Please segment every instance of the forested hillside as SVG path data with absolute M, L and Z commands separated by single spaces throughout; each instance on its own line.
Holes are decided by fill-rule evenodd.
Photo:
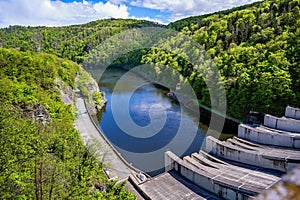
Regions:
M 170 24 L 167 28 L 178 30 L 194 39 L 211 55 L 221 74 L 226 89 L 228 104 L 228 115 L 238 119 L 245 119 L 250 110 L 281 115 L 287 103 L 299 107 L 300 98 L 299 39 L 300 29 L 299 8 L 300 4 L 299 0 L 268 0 L 212 14 L 184 19 Z M 51 53 L 63 58 L 67 58 L 79 63 L 83 62 L 89 52 L 105 39 L 116 33 L 132 28 L 152 26 L 162 26 L 151 22 L 132 20 L 112 20 L 101 20 L 83 25 L 50 28 L 40 27 L 26 27 L 14 26 L 0 30 L 0 43 L 2 47 L 18 48 L 22 50 L 41 51 Z M 115 62 L 115 66 L 128 65 L 135 65 L 145 63 L 158 63 L 170 65 L 182 72 L 189 80 L 197 94 L 200 104 L 210 106 L 209 95 L 208 91 L 201 75 L 194 71 L 191 65 L 175 55 L 158 49 L 147 49 L 142 51 L 131 52 Z M 177 41 L 169 41 L 176 44 Z
M 220 15 L 224 15 L 223 16 L 231 13 L 237 11 L 250 8 L 255 6 L 259 6 L 261 2 L 254 2 L 256 3 L 248 4 L 243 6 L 237 7 L 231 9 L 220 11 L 215 13 L 211 13 L 199 16 L 193 16 L 179 20 L 178 20 L 167 25 L 167 27 L 173 29 L 177 31 L 181 31 L 183 28 L 192 24 L 196 23 L 201 20 L 216 14 L 220 16 Z
M 41 51 L 57 55 L 57 56 L 74 61 L 78 63 L 82 63 L 84 59 L 90 51 L 99 45 L 102 41 L 115 34 L 128 29 L 152 26 L 162 26 L 153 22 L 140 20 L 122 19 L 106 19 L 104 20 L 100 20 L 81 25 L 77 25 L 58 27 L 34 27 L 12 26 L 0 30 L 0 47 L 7 48 L 17 48 L 23 51 L 34 51 L 39 52 Z
M 64 104 L 57 88 L 70 87 L 74 89 L 75 85 L 75 78 L 80 66 L 70 61 L 64 60 L 53 55 L 42 53 L 23 52 L 0 48 L 0 144 L 1 148 L 0 159 L 0 199 L 7 199 L 131 199 L 136 197 L 124 189 L 124 185 L 115 186 L 114 183 L 108 182 L 102 170 L 102 163 L 96 159 L 95 149 L 91 146 L 84 146 L 79 133 L 73 126 L 75 114 L 72 104 Z
M 240 119 L 244 119 L 250 110 L 281 115 L 286 105 L 289 104 L 300 107 L 300 4 L 300 0 L 275 0 L 277 1 L 266 0 L 264 2 L 238 8 L 231 11 L 225 11 L 206 16 L 194 17 L 182 20 L 169 25 L 169 27 L 179 30 L 192 38 L 203 46 L 214 60 L 223 78 L 227 93 L 228 109 L 228 115 Z M 143 56 L 143 62 L 148 63 L 152 62 L 171 65 L 184 73 L 189 79 L 198 96 L 200 103 L 209 106 L 209 98 L 205 84 L 201 76 L 193 71 L 191 67 L 187 62 L 183 62 L 171 54 L 160 50 L 151 50 L 148 54 Z M 177 41 L 170 41 L 171 44 Z
M 123 185 L 115 186 L 105 180 L 102 170 L 102 165 L 93 154 L 92 147 L 84 147 L 79 134 L 73 127 L 74 109 L 72 105 L 63 103 L 58 88 L 62 88 L 61 83 L 74 89 L 76 76 L 82 63 L 92 49 L 111 36 L 122 31 L 134 28 L 153 26 L 158 27 L 162 26 L 151 22 L 136 20 L 108 19 L 110 20 L 100 20 L 86 24 L 61 27 L 30 27 L 16 26 L 0 29 L 0 98 L 0 141 L 1 145 L 0 162 L 0 199 L 79 199 L 83 198 L 130 199 L 135 198 L 123 189 Z M 184 19 L 170 24 L 168 28 L 182 32 L 200 44 L 209 54 L 220 71 L 226 90 L 229 116 L 244 120 L 250 110 L 281 115 L 287 104 L 300 108 L 300 0 L 267 0 L 230 10 L 212 14 Z M 117 66 L 132 66 L 145 63 L 157 63 L 171 66 L 181 72 L 189 81 L 197 94 L 200 104 L 210 106 L 209 93 L 201 74 L 195 71 L 193 66 L 179 56 L 162 50 L 153 48 L 131 52 L 113 63 Z M 32 114 L 34 107 L 40 108 L 47 120 L 40 120 L 41 113 Z M 169 43 L 174 44 L 181 41 L 170 38 Z

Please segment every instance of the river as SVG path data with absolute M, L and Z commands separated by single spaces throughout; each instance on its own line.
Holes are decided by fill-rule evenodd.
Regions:
M 105 92 L 108 102 L 104 110 L 99 113 L 97 117 L 100 128 L 108 139 L 129 163 L 153 176 L 163 172 L 164 170 L 164 151 L 169 150 L 181 157 L 199 151 L 204 140 L 207 128 L 206 126 L 198 122 L 198 118 L 191 112 L 172 100 L 167 95 L 167 90 L 163 88 L 146 81 L 146 80 L 135 74 L 119 68 L 109 68 L 102 75 L 102 71 L 90 71 L 99 82 L 100 89 Z M 118 83 L 118 88 L 116 91 L 116 83 Z M 129 99 L 129 105 L 125 105 Z

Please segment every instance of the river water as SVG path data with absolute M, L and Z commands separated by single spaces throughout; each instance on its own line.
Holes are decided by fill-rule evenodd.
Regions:
M 91 72 L 95 78 L 99 80 L 100 90 L 105 91 L 108 102 L 104 110 L 97 115 L 99 126 L 105 135 L 127 161 L 137 168 L 142 170 L 153 176 L 158 174 L 164 171 L 164 152 L 169 150 L 181 157 L 199 151 L 205 137 L 207 127 L 199 123 L 195 114 L 191 112 L 169 98 L 165 89 L 152 84 L 135 74 L 119 68 L 109 68 L 102 75 L 102 71 L 97 71 Z M 118 89 L 116 89 L 116 83 L 118 83 Z

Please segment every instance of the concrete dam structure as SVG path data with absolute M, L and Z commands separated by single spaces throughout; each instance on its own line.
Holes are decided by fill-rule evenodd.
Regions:
M 265 115 L 264 121 L 264 125 L 267 127 L 284 131 L 292 132 L 296 133 L 300 133 L 300 120 L 295 120 L 297 119 L 283 117 L 279 118 L 271 115 Z
M 185 157 L 181 159 L 171 152 L 165 152 L 165 158 L 167 166 L 167 170 L 174 170 L 187 179 L 196 185 L 205 189 L 219 197 L 227 199 L 248 199 L 258 194 L 272 186 L 275 183 L 281 179 L 277 176 L 264 173 L 233 165 L 218 159 L 204 152 L 200 151 L 199 153 L 195 153 L 190 157 Z
M 259 194 L 263 193 L 281 181 L 281 176 L 295 167 L 299 167 L 300 159 L 300 117 L 298 108 L 287 107 L 286 112 L 284 117 L 280 118 L 269 115 L 266 115 L 264 124 L 260 125 L 239 124 L 238 137 L 231 138 L 226 141 L 221 141 L 210 136 L 206 137 L 205 148 L 199 152 L 185 157 L 181 159 L 173 153 L 169 151 L 165 153 L 166 174 L 175 173 L 196 186 L 212 194 L 208 197 L 206 193 L 200 193 L 198 199 L 252 199 Z M 189 199 L 182 194 L 181 198 L 176 199 Z M 154 197 L 149 199 L 156 199 Z M 152 181 L 150 178 L 149 183 Z
M 205 151 L 217 157 L 223 158 L 229 160 L 245 164 L 250 164 L 259 167 L 276 170 L 285 173 L 289 170 L 297 166 L 300 162 L 300 151 L 296 150 L 292 150 L 281 148 L 275 148 L 267 146 L 257 144 L 246 141 L 239 138 L 235 137 L 226 141 L 220 141 L 210 136 L 206 138 L 206 147 Z
M 165 153 L 165 168 L 166 172 L 154 177 L 150 177 L 129 165 L 118 154 L 116 150 L 111 147 L 108 140 L 100 135 L 102 134 L 93 123 L 87 127 L 95 129 L 91 130 L 81 130 L 84 139 L 87 132 L 92 133 L 100 139 L 107 147 L 111 153 L 109 157 L 114 167 L 110 169 L 110 173 L 109 177 L 117 177 L 122 178 L 117 182 L 127 181 L 126 188 L 137 195 L 137 199 L 152 199 L 156 200 L 173 199 L 194 199 L 205 200 L 234 199 L 239 200 L 252 199 L 258 195 L 267 191 L 282 181 L 281 176 L 300 163 L 300 129 L 297 124 L 300 123 L 300 119 L 298 119 L 299 109 L 288 107 L 284 118 L 278 118 L 268 115 L 264 118 L 268 120 L 261 125 L 240 124 L 238 130 L 238 137 L 231 138 L 226 141 L 221 141 L 210 136 L 206 137 L 204 149 L 183 158 L 181 158 L 169 151 Z M 88 115 L 83 100 L 79 99 L 77 103 L 81 114 L 80 118 L 84 118 L 84 122 L 92 121 Z M 279 125 L 283 120 L 293 124 L 293 128 Z M 276 121 L 274 127 L 271 119 Z M 86 126 L 80 125 L 81 128 Z M 140 178 L 142 174 L 144 178 Z
M 300 148 L 300 134 L 283 131 L 278 130 L 269 128 L 261 125 L 262 126 L 255 126 L 244 124 L 240 124 L 238 130 L 238 137 L 241 138 L 257 143 L 261 144 L 279 146 L 283 147 L 296 148 Z
M 295 108 L 288 106 L 287 105 L 285 113 L 285 117 L 294 119 L 299 120 L 300 120 L 300 110 L 299 108 Z
M 272 145 L 293 148 L 300 148 L 300 109 L 297 108 L 287 107 L 285 113 L 285 117 L 279 118 L 269 115 L 265 116 L 264 124 L 257 126 L 250 125 L 244 124 L 239 125 L 238 132 L 238 137 L 254 142 L 261 144 Z

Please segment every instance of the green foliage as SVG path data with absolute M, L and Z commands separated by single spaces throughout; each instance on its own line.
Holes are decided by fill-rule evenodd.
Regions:
M 135 28 L 154 26 L 160 27 L 162 25 L 144 20 L 124 19 L 106 19 L 92 22 L 82 25 L 76 25 L 61 27 L 33 27 L 11 26 L 0 30 L 0 45 L 5 48 L 17 48 L 22 51 L 41 51 L 54 54 L 62 58 L 65 58 L 79 63 L 83 63 L 84 59 L 92 49 L 95 49 L 102 41 L 115 34 L 128 29 Z
M 265 0 L 265 1 L 206 15 L 188 18 L 169 24 L 168 28 L 177 30 L 189 36 L 201 45 L 212 58 L 219 69 L 226 89 L 228 104 L 228 115 L 235 118 L 244 119 L 250 110 L 281 115 L 287 103 L 298 108 L 300 100 L 299 38 L 300 30 L 300 5 L 299 0 Z M 126 29 L 150 26 L 161 26 L 150 22 L 135 20 L 112 20 L 101 20 L 82 25 L 50 28 L 42 27 L 27 27 L 13 26 L 0 30 L 0 44 L 4 47 L 14 47 L 22 50 L 41 51 L 48 52 L 81 63 L 91 50 L 107 38 Z M 134 50 L 121 56 L 113 62 L 112 66 L 120 66 L 129 68 L 146 63 L 155 63 L 172 66 L 190 81 L 199 99 L 199 103 L 210 107 L 209 93 L 204 80 L 210 80 L 206 75 L 196 72 L 194 68 L 200 68 L 204 71 L 208 63 L 204 61 L 201 66 L 193 66 L 181 57 L 160 49 L 152 49 Z M 29 93 L 33 93 L 34 88 L 19 85 L 18 89 Z M 187 53 L 197 55 L 201 54 L 201 50 L 193 49 L 184 49 Z M 171 37 L 167 45 L 173 46 L 181 42 Z M 88 59 L 93 63 L 97 62 L 98 53 Z M 104 61 L 111 56 L 106 53 L 102 56 Z M 65 73 L 61 68 L 57 73 L 62 77 Z M 21 62 L 28 63 L 32 62 L 30 57 Z M 9 73 L 18 74 L 18 70 Z M 50 84 L 45 80 L 45 87 Z M 89 91 L 83 91 L 87 96 Z M 16 91 L 10 91 L 11 95 Z M 10 81 L 7 85 L 14 83 Z M 180 50 L 172 53 L 179 53 Z M 156 69 L 150 71 L 157 72 Z M 64 77 L 64 81 L 69 81 Z M 31 99 L 27 101 L 35 101 Z
M 92 83 L 91 82 L 91 77 L 88 72 L 84 70 L 84 69 L 80 67 L 79 71 L 78 76 L 77 84 L 82 94 L 85 99 L 89 99 L 90 97 L 90 91 L 87 89 L 90 88 Z
M 240 10 L 246 9 L 250 7 L 257 6 L 260 4 L 257 2 L 252 4 L 242 6 L 235 8 L 218 12 L 215 13 L 198 16 L 194 16 L 183 19 L 173 22 L 168 25 L 168 28 L 174 29 L 175 30 L 180 31 L 186 27 L 196 23 L 203 20 L 204 19 L 209 17 L 212 15 L 221 15 L 219 16 L 227 15 L 233 12 Z
M 78 65 L 72 62 L 61 59 L 55 56 L 42 53 L 21 52 L 14 50 L 0 48 L 0 142 L 1 147 L 0 156 L 0 199 L 107 199 L 111 197 L 118 199 L 132 199 L 136 197 L 125 190 L 123 185 L 114 186 L 114 183 L 108 182 L 104 176 L 102 163 L 96 157 L 95 151 L 91 151 L 90 146 L 84 146 L 79 133 L 73 128 L 74 116 L 74 111 L 71 104 L 63 104 L 58 90 L 53 86 L 57 85 L 54 79 L 58 78 L 74 88 L 75 77 L 79 69 Z M 44 125 L 39 121 L 35 121 L 31 118 L 24 118 L 23 113 L 31 103 L 44 105 L 53 119 Z M 103 185 L 107 192 L 94 189 L 94 185 Z
M 171 24 L 167 27 L 176 29 L 188 35 L 203 46 L 210 55 L 219 69 L 226 89 L 228 105 L 228 115 L 240 119 L 245 119 L 249 110 L 254 110 L 264 113 L 269 113 L 277 115 L 282 115 L 287 104 L 299 107 L 300 97 L 299 51 L 300 15 L 299 8 L 300 4 L 298 0 L 283 0 L 271 1 L 267 0 L 265 1 L 252 4 L 230 10 L 202 16 L 187 18 Z M 188 78 L 198 97 L 200 103 L 210 107 L 209 94 L 202 77 L 204 75 L 195 72 L 192 67 L 186 62 L 182 62 L 180 58 L 162 50 L 152 50 L 142 57 L 143 63 L 158 63 L 171 65 Z M 172 44 L 176 43 L 171 39 L 169 43 Z
M 184 19 L 171 24 L 167 27 L 176 29 L 189 36 L 201 45 L 211 57 L 221 74 L 227 97 L 228 115 L 241 120 L 245 119 L 250 110 L 278 115 L 282 115 L 286 105 L 300 106 L 299 55 L 299 27 L 300 20 L 299 1 L 295 0 L 286 1 L 282 0 L 272 1 L 268 0 L 212 14 Z M 189 49 L 190 43 L 185 44 L 185 49 L 177 49 L 173 52 L 165 51 L 171 47 L 181 46 L 181 41 L 176 37 L 170 37 L 167 42 L 161 40 L 159 48 L 146 49 L 133 51 L 121 57 L 111 65 L 129 68 L 146 63 L 166 65 L 173 67 L 189 80 L 197 95 L 200 104 L 211 107 L 210 95 L 207 86 L 207 82 L 218 87 L 221 83 L 213 83 L 206 69 L 211 65 L 207 58 L 201 58 L 203 63 L 198 66 L 193 66 L 181 56 L 182 51 L 193 56 L 204 54 L 201 49 Z M 155 69 L 149 69 L 149 73 L 155 73 L 160 74 L 160 70 Z M 200 73 L 194 69 L 200 69 Z
M 93 94 L 93 98 L 94 100 L 96 105 L 101 105 L 102 104 L 101 101 L 102 100 L 105 98 L 105 94 L 104 91 L 100 92 L 96 91 L 95 90 Z
M 15 48 L 21 51 L 0 48 L 0 143 L 1 147 L 0 158 L 0 199 L 7 199 L 133 199 L 137 198 L 124 189 L 124 184 L 116 185 L 112 182 L 107 182 L 102 171 L 102 165 L 88 147 L 84 147 L 78 132 L 73 128 L 74 112 L 72 105 L 63 105 L 59 92 L 55 87 L 57 83 L 54 79 L 58 78 L 75 89 L 75 75 L 80 74 L 78 84 L 84 96 L 88 98 L 92 95 L 96 101 L 102 96 L 98 93 L 89 94 L 87 84 L 91 77 L 75 63 L 61 59 L 66 58 L 82 64 L 89 52 L 110 36 L 128 29 L 159 25 L 151 22 L 136 20 L 119 20 L 111 19 L 92 22 L 87 24 L 62 27 L 32 27 L 12 26 L 0 30 L 0 46 L 6 48 Z M 167 27 L 177 30 L 191 37 L 203 47 L 213 59 L 221 74 L 226 90 L 228 106 L 228 115 L 243 120 L 250 110 L 281 115 L 287 103 L 300 108 L 300 4 L 299 0 L 267 0 L 260 2 L 212 14 L 184 19 L 171 24 Z M 112 65 L 130 68 L 143 63 L 153 63 L 171 66 L 187 78 L 197 94 L 200 104 L 210 106 L 210 96 L 204 80 L 210 81 L 209 73 L 199 73 L 195 69 L 205 70 L 209 64 L 203 58 L 203 64 L 194 67 L 180 56 L 180 52 L 187 52 L 191 55 L 198 55 L 202 53 L 200 49 L 189 49 L 188 44 L 186 49 L 177 49 L 173 53 L 157 48 L 132 51 L 116 60 Z M 37 122 L 22 117 L 22 110 L 32 103 L 44 105 L 53 119 L 44 126 Z M 165 46 L 180 46 L 181 41 L 171 38 Z M 153 74 L 160 74 L 161 70 L 158 65 L 148 71 Z M 94 185 L 104 185 L 106 192 L 93 189 Z M 211 83 L 217 85 L 221 83 Z

